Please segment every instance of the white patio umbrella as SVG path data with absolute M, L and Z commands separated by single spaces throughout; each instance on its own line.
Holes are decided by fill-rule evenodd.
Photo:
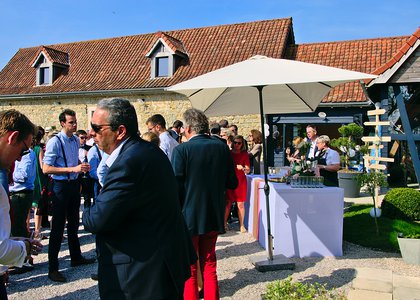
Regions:
M 264 131 L 264 114 L 314 112 L 321 101 L 332 88 L 340 84 L 357 80 L 376 78 L 375 75 L 345 70 L 336 68 L 290 60 L 269 58 L 264 56 L 255 56 L 249 59 L 208 73 L 180 83 L 165 89 L 186 95 L 190 100 L 193 107 L 204 111 L 206 115 L 211 116 L 239 115 L 260 113 L 261 127 Z M 273 261 L 273 246 L 269 214 L 269 194 L 266 140 L 263 138 L 265 192 L 266 198 L 268 243 L 267 247 L 268 257 L 268 268 L 262 267 L 261 270 L 275 269 Z

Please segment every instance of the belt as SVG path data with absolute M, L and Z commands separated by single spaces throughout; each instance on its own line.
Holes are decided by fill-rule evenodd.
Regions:
M 10 195 L 19 194 L 29 194 L 33 193 L 33 190 L 22 190 L 18 191 L 12 191 L 11 190 Z

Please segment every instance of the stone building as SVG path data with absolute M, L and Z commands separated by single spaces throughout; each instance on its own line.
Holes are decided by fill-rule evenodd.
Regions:
M 418 65 L 420 28 L 412 36 L 391 37 L 346 41 L 304 44 L 295 44 L 292 17 L 236 24 L 187 29 L 72 43 L 50 45 L 19 49 L 0 73 L 0 110 L 15 108 L 26 114 L 38 125 L 59 127 L 58 115 L 65 108 L 71 108 L 77 112 L 80 130 L 89 128 L 91 114 L 98 100 L 110 97 L 124 97 L 132 102 L 138 114 L 141 133 L 146 130 L 145 119 L 156 113 L 162 114 L 170 126 L 174 120 L 182 118 L 182 112 L 192 106 L 186 97 L 165 91 L 166 87 L 228 65 L 259 55 L 296 60 L 380 75 L 380 79 L 367 85 L 367 93 L 357 81 L 341 85 L 333 89 L 323 100 L 316 112 L 307 114 L 269 115 L 270 126 L 276 125 L 282 139 L 275 144 L 271 143 L 270 148 L 283 148 L 300 128 L 298 124 L 317 123 L 321 131 L 334 137 L 340 124 L 366 119 L 366 110 L 372 108 L 368 95 L 375 101 L 383 101 L 383 89 L 396 78 L 393 74 L 397 74 L 399 84 L 405 80 L 419 82 L 416 71 L 409 65 Z M 258 115 L 243 116 L 221 116 L 215 119 L 225 119 L 238 125 L 240 133 L 246 135 L 251 129 L 260 127 Z M 327 117 L 319 118 L 319 112 L 325 113 Z

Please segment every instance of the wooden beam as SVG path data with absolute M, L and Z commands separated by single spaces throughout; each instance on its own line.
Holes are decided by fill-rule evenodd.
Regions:
M 375 125 L 389 126 L 390 124 L 390 122 L 388 121 L 372 121 L 368 122 L 364 122 L 364 125 L 367 126 L 377 126 Z
M 367 111 L 367 114 L 368 116 L 379 115 L 385 114 L 386 110 L 384 109 L 377 109 L 375 110 Z
M 386 165 L 376 164 L 371 164 L 373 165 L 368 165 L 365 167 L 372 169 L 384 170 L 386 169 Z
M 377 137 L 379 136 L 370 136 L 366 137 L 362 137 L 362 141 L 367 142 L 389 142 L 391 141 L 391 137 L 387 136 Z
M 372 145 L 367 148 L 369 149 L 383 149 L 384 147 L 384 145 Z
M 390 162 L 394 162 L 394 158 L 382 157 L 378 157 L 365 155 L 364 158 L 364 159 L 371 160 L 379 161 Z

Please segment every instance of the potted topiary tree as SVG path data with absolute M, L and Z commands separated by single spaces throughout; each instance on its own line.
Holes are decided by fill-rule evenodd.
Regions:
M 344 197 L 358 197 L 360 192 L 360 185 L 358 184 L 357 177 L 361 172 L 350 169 L 350 162 L 351 158 L 355 156 L 358 151 L 363 154 L 367 153 L 368 150 L 366 146 L 361 146 L 356 143 L 356 140 L 362 137 L 364 131 L 363 127 L 354 123 L 352 123 L 345 125 L 341 126 L 338 130 L 342 137 L 335 139 L 331 140 L 331 145 L 339 150 L 341 153 L 342 162 L 344 163 L 344 169 L 338 171 L 339 186 L 344 189 Z
M 377 206 L 377 189 L 387 186 L 387 181 L 386 176 L 381 172 L 377 171 L 371 171 L 373 172 L 359 174 L 357 177 L 358 186 L 366 187 L 367 191 L 371 196 L 373 200 L 373 214 L 375 222 L 376 230 L 377 235 L 379 235 L 379 229 L 377 219 L 380 216 L 381 212 Z
M 385 196 L 381 206 L 383 215 L 393 219 L 400 219 L 417 222 L 420 221 L 420 191 L 409 188 L 396 188 L 389 191 Z M 412 264 L 420 265 L 420 232 L 409 232 L 411 233 L 399 234 L 397 238 L 403 260 L 407 263 Z

